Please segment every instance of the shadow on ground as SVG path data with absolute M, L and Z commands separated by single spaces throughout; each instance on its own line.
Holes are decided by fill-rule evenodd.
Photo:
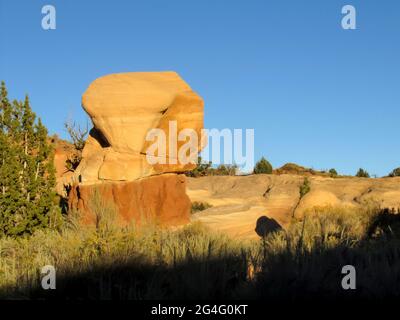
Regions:
M 137 300 L 150 299 L 264 299 L 276 301 L 357 300 L 383 300 L 400 296 L 400 215 L 385 210 L 373 220 L 364 238 L 356 246 L 340 245 L 329 248 L 322 246 L 317 246 L 310 251 L 304 250 L 293 251 L 284 249 L 278 252 L 267 250 L 267 254 L 260 261 L 258 257 L 251 257 L 244 251 L 242 256 L 228 254 L 224 259 L 204 258 L 188 259 L 183 263 L 168 266 L 161 264 L 151 264 L 138 257 L 110 263 L 100 263 L 81 273 L 65 270 L 57 278 L 57 290 L 43 290 L 39 284 L 17 288 L 11 287 L 1 288 L 0 299 L 54 299 L 89 300 L 108 299 L 118 300 L 133 299 Z M 353 265 L 356 270 L 356 290 L 344 290 L 341 283 L 344 276 L 341 269 L 345 265 Z M 258 223 L 257 233 L 266 234 L 266 229 L 277 230 L 281 228 L 263 217 Z M 249 267 L 253 267 L 254 273 L 249 275 Z M 268 246 L 267 242 L 263 244 L 259 246 Z

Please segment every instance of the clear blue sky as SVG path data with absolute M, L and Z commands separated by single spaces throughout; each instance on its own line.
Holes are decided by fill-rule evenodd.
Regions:
M 52 132 L 66 137 L 62 122 L 70 115 L 83 124 L 87 116 L 80 107 L 81 95 L 93 79 L 106 74 L 118 72 L 175 70 L 205 99 L 205 124 L 207 128 L 254 128 L 256 157 L 266 156 L 275 167 L 288 162 L 294 162 L 319 169 L 335 168 L 342 173 L 354 174 L 359 167 L 365 167 L 371 174 L 384 175 L 400 164 L 400 0 L 327 1 L 207 0 L 77 1 L 0 0 L 0 79 L 5 80 L 12 98 L 22 98 L 26 92 L 30 95 L 33 108 Z M 46 4 L 55 5 L 57 12 L 57 30 L 45 31 L 41 28 L 41 7 Z M 342 30 L 341 25 L 341 7 L 346 4 L 353 4 L 357 10 L 357 30 Z

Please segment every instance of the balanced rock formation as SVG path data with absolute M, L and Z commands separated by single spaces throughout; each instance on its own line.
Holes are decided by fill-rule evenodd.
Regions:
M 201 135 L 203 127 L 203 100 L 174 72 L 134 72 L 108 75 L 95 80 L 83 94 L 82 105 L 94 124 L 82 152 L 82 160 L 75 172 L 74 177 L 75 184 L 70 192 L 69 206 L 85 213 L 85 220 L 89 222 L 93 220 L 93 214 L 89 207 L 89 200 L 95 189 L 99 190 L 102 197 L 113 202 L 124 221 L 147 219 L 155 219 L 163 224 L 179 224 L 189 221 L 190 201 L 185 192 L 185 176 L 177 174 L 195 168 L 198 152 L 203 148 L 205 139 Z M 195 142 L 196 152 L 189 154 L 196 157 L 191 162 L 183 163 L 177 160 L 178 149 L 191 138 L 179 140 L 177 134 L 184 129 L 189 129 L 199 137 Z M 155 141 L 148 136 L 153 129 L 158 129 L 166 135 L 164 147 L 151 154 L 148 150 Z
M 76 172 L 81 183 L 94 183 L 100 181 L 130 181 L 144 177 L 162 173 L 187 171 L 196 167 L 195 162 L 183 164 L 176 160 L 177 152 L 170 152 L 170 142 L 168 138 L 175 135 L 183 129 L 193 129 L 199 138 L 197 149 L 201 150 L 203 146 L 201 131 L 203 127 L 203 100 L 174 72 L 139 72 L 108 75 L 95 80 L 84 93 L 82 101 L 83 107 L 92 119 L 94 126 L 84 148 L 82 161 Z M 147 150 L 153 142 L 145 139 L 151 129 L 162 129 L 166 136 L 166 145 L 165 152 L 160 151 L 154 155 L 148 154 Z M 149 164 L 148 157 L 165 157 L 166 163 Z M 186 141 L 178 141 L 175 137 L 176 149 L 181 147 Z M 172 127 L 176 131 L 170 133 Z

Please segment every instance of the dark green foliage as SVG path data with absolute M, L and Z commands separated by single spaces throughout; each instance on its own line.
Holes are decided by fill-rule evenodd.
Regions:
M 365 178 L 369 178 L 370 177 L 369 173 L 365 170 L 361 168 L 360 168 L 357 173 L 356 176 L 357 177 Z
M 191 206 L 191 213 L 194 213 L 206 210 L 207 209 L 212 207 L 212 205 L 206 202 L 202 202 L 194 201 Z
M 233 165 L 227 164 L 220 164 L 217 168 L 213 168 L 211 162 L 203 162 L 201 157 L 198 157 L 198 160 L 196 168 L 191 171 L 185 172 L 186 175 L 190 177 L 214 176 L 236 175 L 238 168 L 238 166 L 234 164 Z
M 0 95 L 0 235 L 15 236 L 30 234 L 37 229 L 48 226 L 48 214 L 54 207 L 54 201 L 55 171 L 53 163 L 53 151 L 48 141 L 47 131 L 39 118 L 36 122 L 36 115 L 32 112 L 28 97 L 23 101 L 9 101 L 5 85 L 2 81 Z
M 292 218 L 296 217 L 295 216 L 295 213 L 302 199 L 305 195 L 311 191 L 311 185 L 309 180 L 306 176 L 303 181 L 302 185 L 299 186 L 299 199 L 293 210 L 292 214 Z
M 208 172 L 211 166 L 211 162 L 206 162 L 208 163 L 203 162 L 201 157 L 198 157 L 197 165 L 196 168 L 191 171 L 186 172 L 185 174 L 190 177 L 199 177 L 208 175 Z
M 329 170 L 329 173 L 331 177 L 337 177 L 338 175 L 337 171 L 333 168 Z
M 254 174 L 271 174 L 273 169 L 271 164 L 263 157 L 256 163 L 256 164 L 254 168 Z
M 400 168 L 397 168 L 393 170 L 389 175 L 389 177 L 399 177 L 400 175 Z
M 210 168 L 209 171 L 209 175 L 223 176 L 230 175 L 228 176 L 232 176 L 236 175 L 238 167 L 234 164 L 232 165 L 226 164 L 222 164 L 215 168 Z
M 309 182 L 308 178 L 305 178 L 302 185 L 299 188 L 300 199 L 302 199 L 306 194 L 310 192 L 311 188 L 310 181 Z

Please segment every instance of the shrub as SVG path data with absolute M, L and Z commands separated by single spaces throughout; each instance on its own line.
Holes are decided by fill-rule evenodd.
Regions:
M 399 177 L 400 175 L 400 167 L 395 169 L 389 174 L 389 177 Z
M 87 124 L 85 129 L 83 129 L 78 125 L 74 122 L 70 120 L 68 120 L 64 122 L 64 126 L 68 133 L 77 151 L 82 151 L 85 145 L 86 139 L 88 132 L 88 128 Z
M 203 162 L 201 157 L 198 157 L 197 165 L 196 168 L 190 171 L 185 172 L 185 175 L 191 177 L 196 177 L 207 176 L 209 172 L 209 170 L 211 166 L 211 162 Z
M 369 173 L 365 170 L 361 168 L 360 168 L 356 174 L 356 177 L 365 178 L 370 178 L 370 177 Z
M 292 212 L 292 218 L 296 217 L 295 216 L 295 213 L 302 199 L 306 194 L 310 192 L 311 188 L 310 182 L 307 177 L 305 178 L 304 178 L 303 182 L 299 187 L 299 198 Z
M 120 299 L 205 298 L 231 297 L 236 289 L 246 281 L 246 248 L 243 243 L 212 232 L 197 222 L 174 231 L 150 226 L 142 227 L 138 230 L 132 227 L 104 229 L 101 233 L 95 228 L 81 225 L 76 228 L 65 228 L 60 232 L 48 230 L 35 233 L 31 238 L 24 238 L 19 241 L 7 238 L 0 239 L 0 298 L 30 298 L 61 297 L 73 299 Z M 57 290 L 42 290 L 41 285 L 40 269 L 45 265 L 53 265 L 57 270 Z
M 68 155 L 68 157 L 66 161 L 65 162 L 65 168 L 68 170 L 66 171 L 70 171 L 74 172 L 79 165 L 82 159 L 81 153 L 77 153 L 79 154 L 74 154 Z
M 68 171 L 75 171 L 82 159 L 82 151 L 85 145 L 88 132 L 88 125 L 84 130 L 78 125 L 74 122 L 70 120 L 64 121 L 64 126 L 67 131 L 74 146 L 76 151 L 75 153 L 70 155 L 66 161 L 65 166 Z
M 49 229 L 36 231 L 31 237 L 16 239 L 0 238 L 0 298 L 15 299 L 38 299 L 55 298 L 71 300 L 102 299 L 257 299 L 284 299 L 289 297 L 293 300 L 308 298 L 334 299 L 350 297 L 338 283 L 338 272 L 344 264 L 357 264 L 357 288 L 351 298 L 398 297 L 398 286 L 396 280 L 400 275 L 400 258 L 399 233 L 392 232 L 399 223 L 399 215 L 388 212 L 381 213 L 377 208 L 320 207 L 306 212 L 303 220 L 293 220 L 285 231 L 273 233 L 261 241 L 246 241 L 217 234 L 197 222 L 176 230 L 147 227 L 138 229 L 131 226 L 116 228 L 100 227 L 101 233 L 98 229 L 81 226 L 74 228 L 65 225 L 60 232 Z M 57 270 L 57 290 L 42 290 L 40 269 L 45 265 L 54 265 Z M 103 204 L 94 196 L 93 209 Z M 112 215 L 100 213 L 103 219 Z M 376 270 L 386 270 L 377 275 Z
M 225 164 L 221 164 L 216 168 L 210 168 L 208 171 L 208 175 L 225 176 L 232 176 L 236 175 L 238 168 L 238 166 L 234 164 L 233 165 Z
M 263 157 L 256 163 L 256 164 L 254 168 L 254 174 L 271 174 L 273 169 L 271 164 Z
M 200 202 L 194 201 L 191 206 L 191 212 L 192 214 L 198 212 L 203 211 L 207 209 L 212 207 L 212 205 L 206 202 Z
M 191 177 L 214 176 L 232 176 L 236 175 L 238 170 L 238 166 L 235 164 L 221 164 L 216 167 L 212 167 L 212 162 L 203 162 L 201 157 L 198 157 L 198 160 L 196 168 L 191 171 L 189 171 L 185 172 L 185 175 Z
M 309 182 L 308 178 L 304 178 L 303 183 L 299 188 L 300 199 L 302 199 L 306 194 L 310 192 L 311 188 L 310 181 Z
M 329 173 L 331 177 L 337 177 L 338 175 L 337 171 L 333 168 L 329 170 Z

